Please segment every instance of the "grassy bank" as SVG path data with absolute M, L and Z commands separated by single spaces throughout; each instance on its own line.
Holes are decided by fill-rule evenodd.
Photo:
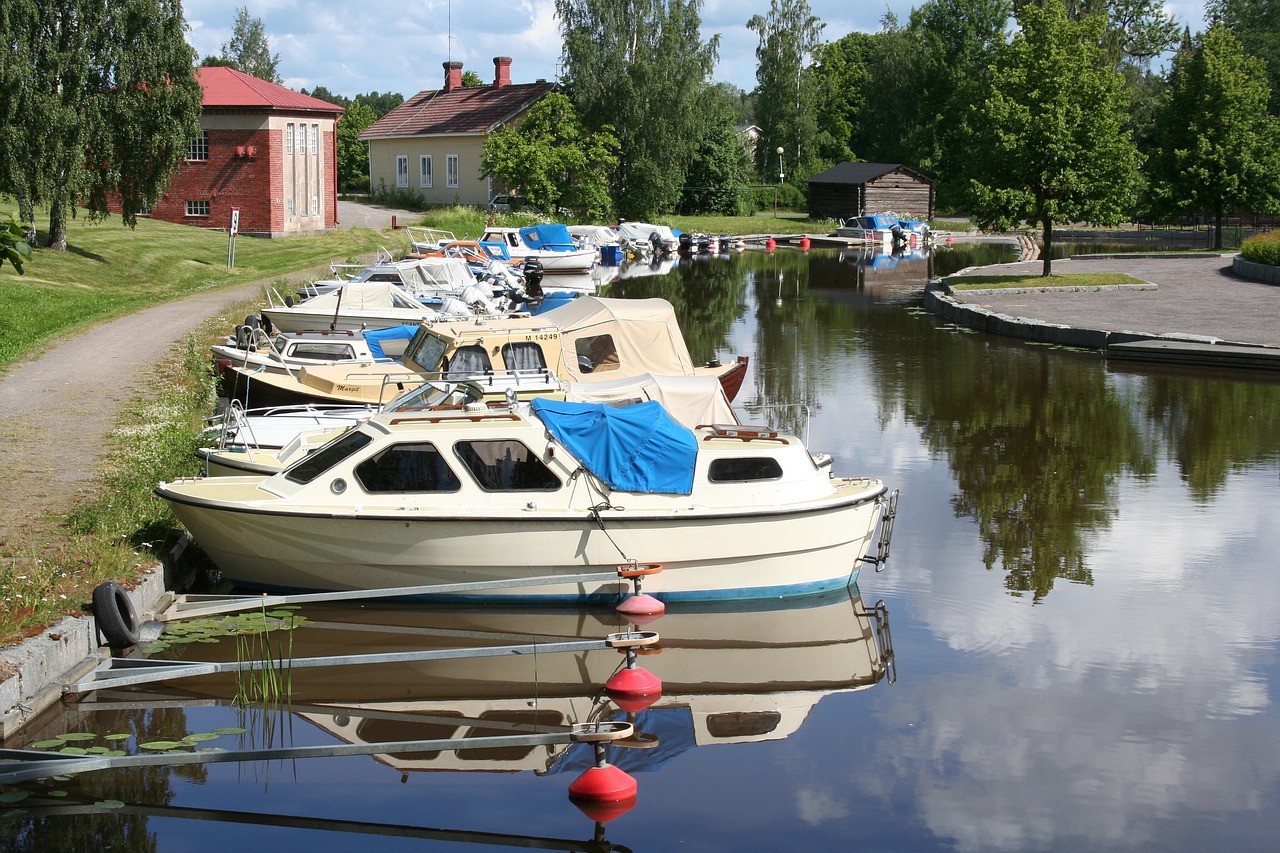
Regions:
M 1142 280 L 1125 274 L 1111 273 L 1098 273 L 1058 275 L 1043 276 L 1039 275 L 963 276 L 955 276 L 947 279 L 948 286 L 954 291 L 998 289 L 1069 287 L 1088 287 L 1127 284 L 1144 284 Z
M 115 219 L 92 224 L 80 219 L 72 221 L 67 252 L 37 249 L 20 277 L 7 265 L 0 267 L 0 287 L 4 308 L 0 315 L 0 370 L 43 345 L 88 326 L 144 308 L 201 292 L 259 280 L 268 282 L 305 271 L 324 269 L 331 262 L 366 258 L 387 242 L 387 235 L 368 229 L 341 229 L 322 235 L 273 240 L 237 238 L 235 269 L 227 269 L 228 236 L 224 233 L 141 219 L 132 231 Z M 15 209 L 0 202 L 0 214 Z

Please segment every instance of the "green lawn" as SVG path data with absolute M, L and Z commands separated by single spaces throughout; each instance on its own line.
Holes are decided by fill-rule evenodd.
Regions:
M 365 229 L 339 229 L 323 235 L 270 240 L 243 237 L 237 238 L 235 270 L 227 269 L 228 236 L 224 233 L 142 219 L 134 230 L 123 226 L 117 217 L 93 224 L 82 217 L 71 222 L 66 253 L 37 248 L 20 276 L 7 264 L 0 269 L 0 369 L 48 342 L 95 323 L 198 292 L 213 290 L 253 281 L 273 282 L 305 270 L 323 270 L 333 261 L 352 261 L 368 257 L 391 238 L 405 243 L 407 238 Z M 0 200 L 0 215 L 15 208 Z M 398 243 L 386 246 L 395 253 L 406 248 Z

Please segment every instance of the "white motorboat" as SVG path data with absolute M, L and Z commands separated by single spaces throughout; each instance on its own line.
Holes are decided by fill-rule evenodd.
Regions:
M 487 582 L 510 584 L 474 591 L 421 592 L 425 597 L 564 603 L 615 599 L 631 586 L 618 567 L 660 564 L 664 570 L 646 579 L 644 592 L 669 600 L 744 599 L 797 595 L 845 586 L 857 572 L 889 503 L 884 482 L 868 477 L 837 477 L 794 436 L 740 425 L 707 425 L 691 430 L 674 422 L 656 401 L 622 407 L 536 399 L 497 411 L 481 402 L 451 412 L 379 413 L 272 477 L 184 478 L 155 488 L 227 578 L 247 587 L 283 590 L 399 589 L 424 585 Z
M 643 257 L 649 257 L 675 254 L 679 249 L 679 238 L 669 226 L 640 222 L 624 222 L 619 223 L 617 229 L 620 242 L 625 247 Z
M 518 228 L 504 227 L 489 227 L 480 240 L 484 243 L 498 243 L 504 246 L 511 259 L 519 263 L 531 258 L 538 260 L 546 273 L 587 273 L 595 266 L 599 258 L 599 250 L 595 248 L 581 248 L 574 240 L 566 226 L 558 224 L 543 224 Z
M 834 235 L 862 241 L 866 244 L 880 246 L 886 252 L 896 245 L 905 245 L 908 239 L 907 233 L 894 215 L 882 213 L 862 215 L 839 221 Z
M 210 346 L 213 359 L 218 363 L 220 376 L 225 374 L 225 367 L 233 364 L 246 371 L 286 373 L 308 366 L 362 363 L 393 360 L 403 354 L 405 347 L 417 331 L 418 324 L 404 324 L 386 329 L 348 330 L 325 330 L 269 333 L 259 325 L 247 324 L 237 326 L 234 333 L 221 342 Z M 224 387 L 220 395 L 233 400 L 238 395 Z
M 419 323 L 449 316 L 495 315 L 509 312 L 511 305 L 495 299 L 492 290 L 473 279 L 466 289 L 456 293 L 441 294 L 440 302 L 433 307 L 392 282 L 371 280 L 351 281 L 329 292 L 296 303 L 290 298 L 277 300 L 277 294 L 269 292 L 270 304 L 260 312 L 274 331 L 293 332 L 320 329 L 344 329 L 355 330 L 386 328 L 407 323 Z

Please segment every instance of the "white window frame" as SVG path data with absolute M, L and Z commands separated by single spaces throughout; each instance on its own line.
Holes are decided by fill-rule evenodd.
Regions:
M 186 200 L 186 216 L 191 217 L 201 217 L 206 218 L 211 215 L 210 208 L 210 202 L 207 200 Z
M 311 126 L 311 132 L 309 146 L 309 153 L 312 155 L 318 155 L 318 148 L 319 126 L 313 123 Z
M 420 188 L 431 188 L 433 185 L 433 176 L 432 155 L 428 154 L 420 155 Z
M 285 155 L 291 155 L 294 153 L 294 141 L 295 127 L 294 123 L 290 122 L 286 124 L 285 147 Z
M 285 211 L 287 219 L 293 219 L 295 216 L 295 203 L 294 198 L 290 196 L 291 197 L 286 198 L 286 209 Z
M 396 173 L 396 186 L 401 188 L 408 187 L 408 155 L 396 155 L 395 159 Z
M 317 195 L 312 195 L 310 201 L 310 213 L 313 217 L 319 214 L 319 200 Z
M 460 167 L 458 154 L 449 154 L 446 158 L 447 187 L 454 188 L 459 186 Z
M 192 137 L 190 141 L 187 159 L 191 161 L 208 161 L 209 143 L 209 134 L 207 130 L 202 130 L 198 136 Z

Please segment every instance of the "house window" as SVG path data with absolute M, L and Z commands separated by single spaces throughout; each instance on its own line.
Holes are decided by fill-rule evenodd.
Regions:
M 210 202 L 207 200 L 188 200 L 186 203 L 186 215 L 192 217 L 208 217 L 210 214 Z
M 396 187 L 408 187 L 408 155 L 396 155 Z
M 318 215 L 319 211 L 319 207 L 318 196 L 312 194 L 310 202 L 310 214 L 313 216 Z
M 312 155 L 318 155 L 318 139 L 319 133 L 318 128 L 318 124 L 312 124 L 309 147 L 309 153 Z
M 189 143 L 189 147 L 188 160 L 199 161 L 208 161 L 208 155 L 209 135 L 207 131 L 203 131 L 200 135 L 192 138 Z
M 431 155 L 420 155 L 420 187 L 424 188 L 428 188 L 432 187 L 432 160 Z
M 447 159 L 446 163 L 447 169 L 447 187 L 459 187 L 459 160 L 458 155 L 447 155 Z
M 293 218 L 295 215 L 295 203 L 293 197 L 286 198 L 286 214 L 287 218 Z
M 286 127 L 285 146 L 285 153 L 290 156 L 294 151 L 294 123 L 288 123 Z

